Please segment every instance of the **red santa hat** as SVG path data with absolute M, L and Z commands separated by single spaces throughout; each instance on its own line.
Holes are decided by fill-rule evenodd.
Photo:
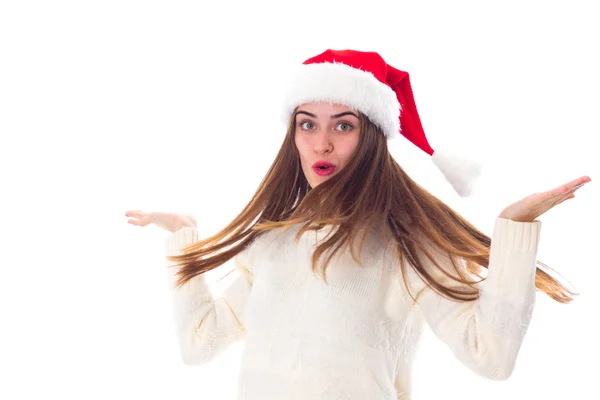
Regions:
M 295 108 L 299 105 L 310 102 L 320 101 L 346 105 L 361 112 L 380 128 L 390 141 L 401 134 L 411 142 L 432 157 L 432 161 L 462 198 L 471 195 L 472 183 L 480 174 L 480 166 L 471 161 L 434 151 L 427 140 L 416 108 L 408 73 L 389 66 L 378 53 L 352 50 L 328 50 L 305 61 L 292 75 L 285 93 L 284 107 L 285 111 L 285 122 L 289 121 Z

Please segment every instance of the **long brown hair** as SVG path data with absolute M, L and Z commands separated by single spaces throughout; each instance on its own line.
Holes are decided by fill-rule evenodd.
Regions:
M 333 256 L 349 248 L 355 261 L 354 244 L 359 232 L 377 229 L 382 239 L 391 238 L 403 272 L 405 267 L 405 258 L 427 285 L 443 296 L 460 301 L 476 300 L 480 292 L 474 285 L 483 279 L 480 274 L 489 262 L 491 238 L 480 231 L 448 206 L 410 178 L 388 151 L 387 140 L 381 130 L 364 115 L 359 112 L 360 130 L 359 143 L 347 166 L 315 188 L 311 188 L 302 170 L 298 151 L 295 145 L 295 111 L 290 119 L 286 135 L 277 156 L 249 203 L 229 225 L 215 235 L 187 246 L 181 250 L 181 254 L 167 257 L 169 261 L 177 263 L 173 267 L 179 266 L 177 288 L 193 277 L 218 267 L 238 254 L 265 232 L 279 228 L 286 229 L 303 222 L 296 239 L 309 230 L 316 230 L 330 224 L 336 227 L 335 233 L 315 249 L 312 260 L 313 273 L 322 254 L 329 252 L 321 270 L 326 282 L 326 268 Z M 570 303 L 578 293 L 571 291 L 558 280 L 540 268 L 552 269 L 540 261 L 536 261 L 535 287 L 559 303 Z M 417 256 L 420 252 L 425 254 L 443 274 L 458 282 L 471 286 L 472 290 L 460 290 L 441 283 L 423 265 Z M 423 237 L 450 256 L 459 277 L 448 275 L 424 247 Z M 455 266 L 462 259 L 469 275 L 480 280 L 471 280 Z M 408 287 L 403 273 L 404 285 Z M 362 250 L 363 240 L 358 253 Z

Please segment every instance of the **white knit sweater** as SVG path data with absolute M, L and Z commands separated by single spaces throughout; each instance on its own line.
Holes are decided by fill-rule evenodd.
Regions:
M 363 267 L 354 262 L 350 254 L 334 257 L 327 269 L 327 285 L 319 273 L 313 273 L 310 266 L 312 251 L 331 229 L 305 233 L 297 244 L 293 241 L 300 224 L 285 232 L 269 231 L 233 259 L 237 275 L 234 282 L 217 298 L 211 293 L 203 275 L 195 277 L 180 289 L 175 289 L 175 268 L 167 268 L 174 301 L 174 316 L 183 363 L 194 365 L 206 363 L 235 340 L 245 339 L 238 386 L 238 399 L 259 400 L 328 400 L 411 399 L 411 365 L 424 323 L 428 324 L 439 339 L 446 343 L 461 362 L 479 374 L 496 380 L 507 379 L 512 371 L 535 304 L 535 269 L 541 222 L 524 223 L 496 217 L 492 239 L 490 259 L 486 280 L 480 284 L 481 293 L 478 301 L 460 302 L 448 300 L 427 287 L 409 265 L 405 270 L 411 293 L 419 300 L 416 305 L 405 290 L 400 268 L 376 236 L 370 234 L 363 250 Z M 166 239 L 166 255 L 180 254 L 181 247 L 199 240 L 197 229 L 183 228 Z M 437 251 L 438 262 L 453 271 L 448 257 Z M 433 273 L 433 267 L 424 256 L 423 260 Z

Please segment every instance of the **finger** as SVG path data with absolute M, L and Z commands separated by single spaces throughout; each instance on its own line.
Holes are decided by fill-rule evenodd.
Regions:
M 127 222 L 134 225 L 139 226 L 143 226 L 141 227 L 148 225 L 151 221 L 151 217 L 149 213 L 144 212 L 140 210 L 135 210 L 131 211 L 128 211 L 125 215 L 131 217 Z
M 591 178 L 588 176 L 583 176 L 581 177 L 573 180 L 565 184 L 561 185 L 558 188 L 554 189 L 560 192 L 558 193 L 566 193 L 572 190 L 576 190 L 578 188 L 591 181 Z
M 577 179 L 572 181 L 568 183 L 562 185 L 546 193 L 546 198 L 548 199 L 557 198 L 557 200 L 562 199 L 562 196 L 568 195 L 579 189 L 581 187 L 589 181 L 583 181 L 581 177 Z
M 564 194 L 568 191 L 570 187 L 569 184 L 562 184 L 549 192 L 550 195 L 553 196 L 559 196 Z
M 558 202 L 557 201 L 556 205 L 560 204 L 565 201 L 569 199 L 571 199 L 575 197 L 575 194 L 574 193 L 570 194 L 571 195 L 565 197 Z
M 586 181 L 585 183 L 581 183 L 577 185 L 572 187 L 569 189 L 564 193 L 561 195 L 569 195 L 575 192 L 587 183 Z
M 140 224 L 140 220 L 136 219 L 129 219 L 127 222 L 133 225 L 140 226 L 141 226 Z
M 125 214 L 125 216 L 130 217 L 140 218 L 147 214 L 147 213 L 141 210 L 128 210 Z
M 591 181 L 591 178 L 588 176 L 583 176 L 573 180 L 567 184 L 567 185 L 571 187 L 578 186 L 582 186 L 582 185 Z

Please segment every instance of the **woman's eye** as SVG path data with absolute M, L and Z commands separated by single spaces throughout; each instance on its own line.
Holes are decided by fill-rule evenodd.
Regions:
M 300 123 L 300 127 L 303 129 L 307 130 L 312 129 L 313 126 L 312 122 L 306 121 L 304 121 Z
M 339 126 L 338 127 L 342 126 L 345 127 L 340 130 L 344 131 L 348 131 L 352 129 L 353 128 L 352 125 L 351 125 L 347 123 L 341 123 L 337 125 Z
M 303 121 L 299 123 L 300 128 L 304 130 L 311 130 L 315 128 L 315 126 L 313 122 L 309 121 Z M 339 123 L 337 126 L 338 130 L 345 132 L 353 129 L 353 127 L 351 124 L 343 122 L 344 123 Z

